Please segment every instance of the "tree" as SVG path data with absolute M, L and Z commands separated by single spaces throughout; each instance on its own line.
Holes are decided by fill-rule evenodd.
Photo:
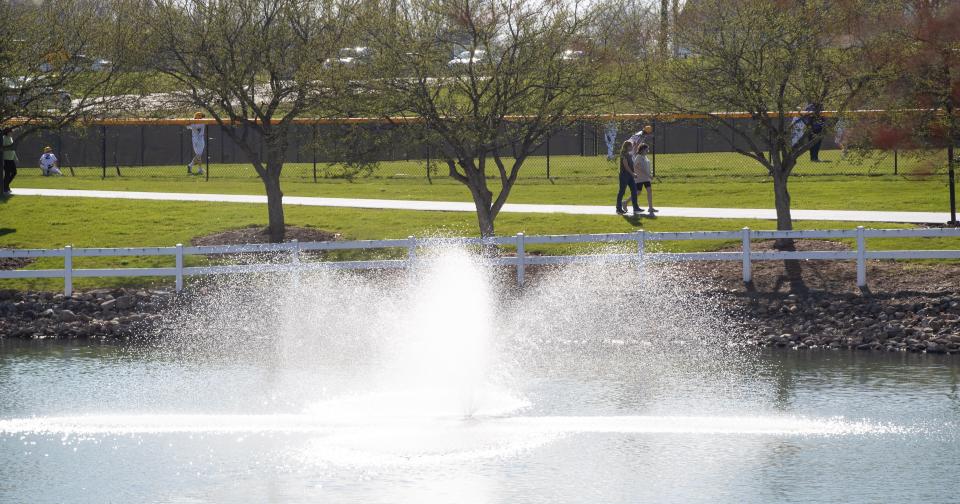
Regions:
M 558 0 L 531 2 L 507 0 L 410 0 L 399 10 L 382 17 L 367 33 L 375 41 L 378 57 L 373 71 L 384 78 L 366 80 L 372 95 L 377 96 L 381 115 L 406 114 L 435 140 L 433 147 L 452 178 L 468 188 L 475 204 L 481 236 L 495 235 L 494 221 L 507 200 L 525 161 L 554 131 L 574 123 L 580 115 L 595 112 L 607 93 L 603 90 L 602 55 L 585 35 L 591 15 L 575 4 Z M 497 187 L 491 188 L 488 172 L 493 164 Z M 458 46 L 467 51 L 456 59 L 449 59 Z
M 116 109 L 121 101 L 120 96 L 133 88 L 135 82 L 126 73 L 129 62 L 124 56 L 124 48 L 131 44 L 138 28 L 132 24 L 130 3 L 120 0 L 111 2 L 92 0 L 52 0 L 43 2 L 0 2 L 0 124 L 18 125 L 17 140 L 39 130 L 60 128 L 92 115 L 102 115 Z
M 280 179 L 294 118 L 308 112 L 321 115 L 333 115 L 344 102 L 347 77 L 340 65 L 333 64 L 350 28 L 354 6 L 349 0 L 150 0 L 150 8 L 144 10 L 151 26 L 150 37 L 155 69 L 173 79 L 183 89 L 177 95 L 183 105 L 202 110 L 215 121 L 242 150 L 264 184 L 267 201 L 270 241 L 279 242 L 284 239 L 285 228 Z M 264 150 L 256 148 L 261 140 Z
M 886 41 L 889 47 L 885 54 L 896 70 L 884 79 L 874 99 L 882 102 L 892 112 L 881 115 L 869 115 L 856 118 L 861 141 L 870 146 L 878 146 L 885 149 L 905 148 L 927 150 L 947 150 L 951 216 L 951 222 L 957 223 L 954 169 L 955 161 L 954 146 L 960 143 L 960 119 L 957 114 L 960 103 L 960 35 L 956 28 L 960 22 L 960 4 L 954 1 L 938 0 L 909 0 L 894 3 L 887 16 L 888 22 L 883 28 L 890 34 Z
M 792 117 L 810 103 L 843 111 L 865 90 L 886 63 L 868 58 L 873 42 L 862 28 L 866 21 L 855 13 L 869 10 L 857 0 L 841 2 L 826 0 L 701 0 L 688 3 L 677 21 L 677 38 L 692 54 L 691 58 L 668 61 L 648 57 L 640 70 L 642 89 L 631 92 L 638 102 L 658 110 L 704 114 L 706 126 L 732 139 L 731 146 L 735 151 L 754 160 L 765 168 L 773 180 L 778 230 L 792 230 L 788 180 L 799 157 L 826 134 L 809 135 L 794 145 Z M 753 129 L 744 129 L 728 116 L 717 111 L 746 113 L 752 120 Z

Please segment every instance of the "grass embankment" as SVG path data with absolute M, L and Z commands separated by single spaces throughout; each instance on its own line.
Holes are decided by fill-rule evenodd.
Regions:
M 945 176 L 914 180 L 892 175 L 872 176 L 823 176 L 794 176 L 789 184 L 794 209 L 949 211 L 949 200 Z M 78 177 L 40 177 L 38 169 L 22 168 L 14 187 L 201 193 L 263 194 L 263 185 L 255 176 L 219 178 L 215 175 L 209 180 L 187 176 L 183 168 L 178 166 L 175 177 L 170 167 L 159 168 L 161 175 L 147 167 L 124 171 L 124 177 L 110 176 L 103 180 L 91 170 L 77 169 Z M 351 182 L 341 179 L 318 179 L 317 184 L 310 179 L 288 175 L 283 182 L 284 194 L 291 196 L 309 196 L 449 201 L 470 201 L 470 196 L 465 187 L 445 176 L 437 176 L 431 185 L 423 177 L 359 178 Z M 773 189 L 771 179 L 763 177 L 741 178 L 676 178 L 662 177 L 654 181 L 655 204 L 662 206 L 749 208 L 773 208 Z M 520 181 L 512 190 L 509 203 L 552 203 L 598 205 L 612 205 L 617 181 L 610 177 L 541 179 L 531 178 L 525 170 Z M 215 173 L 237 173 L 251 170 L 247 165 L 217 165 L 211 170 Z M 288 165 L 284 173 L 293 173 L 300 166 Z M 498 188 L 498 182 L 491 179 L 491 188 Z
M 221 230 L 266 223 L 266 209 L 259 205 L 207 203 L 93 200 L 77 198 L 40 198 L 17 196 L 0 203 L 0 247 L 28 248 L 85 247 L 169 246 Z M 801 175 L 811 169 L 825 173 L 842 168 L 842 163 L 811 164 L 804 159 L 790 185 L 794 208 L 924 211 L 946 211 L 948 198 L 943 177 L 911 180 L 891 175 L 865 176 Z M 730 172 L 732 167 L 748 167 L 762 174 L 759 166 L 735 154 L 658 155 L 658 173 L 664 175 L 654 183 L 657 206 L 694 207 L 770 208 L 774 205 L 772 183 L 765 177 L 669 177 L 671 170 L 704 174 Z M 210 181 L 186 175 L 184 167 L 124 168 L 119 178 L 111 168 L 105 181 L 100 179 L 100 169 L 76 169 L 77 176 L 43 178 L 36 169 L 22 168 L 14 186 L 78 189 L 243 194 L 263 194 L 263 187 L 248 165 L 214 165 Z M 439 172 L 431 185 L 425 179 L 423 162 L 383 162 L 373 176 L 350 181 L 328 177 L 312 182 L 312 164 L 290 164 L 285 168 L 284 193 L 291 196 L 311 196 L 451 201 L 470 201 L 468 190 Z M 476 236 L 477 228 L 474 214 L 325 208 L 286 206 L 287 222 L 292 225 L 311 226 L 343 234 L 344 239 L 375 239 L 435 235 Z M 520 183 L 513 190 L 509 202 L 611 205 L 616 187 L 614 165 L 601 158 L 568 156 L 552 160 L 554 180 L 546 180 L 542 158 L 534 158 L 525 166 Z M 748 226 L 757 229 L 774 229 L 771 221 L 662 218 L 633 220 L 613 216 L 595 216 L 502 214 L 497 220 L 497 233 L 557 234 L 572 233 L 627 232 L 641 228 L 656 231 L 730 230 Z M 77 268 L 118 266 L 143 267 L 172 265 L 172 258 L 77 258 Z M 873 250 L 957 248 L 957 240 L 907 239 L 868 241 Z M 720 242 L 677 242 L 661 244 L 663 251 L 713 250 L 737 244 Z M 55 280 L 0 281 L 0 287 L 59 289 L 62 283 Z M 78 287 L 143 284 L 145 279 L 75 279 Z M 797 229 L 856 227 L 856 222 L 796 222 Z M 530 247 L 531 252 L 568 253 L 589 250 L 589 246 Z M 30 268 L 58 268 L 63 262 L 45 259 L 33 263 Z M 189 257 L 188 265 L 203 264 L 207 258 Z M 381 257 L 399 256 L 403 251 L 379 251 Z M 896 225 L 869 223 L 868 227 L 904 227 Z M 824 152 L 826 160 L 839 155 L 835 152 Z M 571 176 L 573 170 L 583 170 L 579 176 Z M 338 257 L 358 257 L 348 252 Z
M 192 238 L 227 229 L 264 224 L 266 211 L 261 205 L 212 203 L 140 201 L 15 196 L 0 204 L 0 248 L 56 248 L 68 244 L 80 247 L 172 246 L 177 243 L 189 244 Z M 314 227 L 339 233 L 346 239 L 402 238 L 410 235 L 477 236 L 475 216 L 469 213 L 370 210 L 288 206 L 286 210 L 287 224 Z M 747 226 L 756 229 L 773 229 L 772 221 L 664 218 L 659 219 L 539 214 L 502 214 L 497 221 L 497 233 L 505 235 L 523 232 L 529 235 L 542 234 L 628 232 L 643 228 L 650 231 L 734 230 Z M 124 257 L 120 258 L 75 258 L 75 268 L 173 266 L 173 257 Z M 923 239 L 869 240 L 870 249 L 918 249 L 957 248 L 957 240 Z M 152 284 L 172 285 L 172 279 L 77 278 L 74 283 L 78 289 L 111 286 Z M 689 241 L 685 242 L 665 242 L 656 246 L 665 251 L 694 251 L 736 246 L 738 242 Z M 36 279 L 32 280 L 0 280 L 0 288 L 60 290 L 63 281 Z M 529 246 L 531 253 L 584 253 L 595 248 L 590 245 Z M 856 222 L 797 222 L 797 229 L 856 227 Z M 29 269 L 62 268 L 62 260 L 51 258 L 35 261 Z M 402 257 L 406 251 L 375 251 L 376 257 Z M 209 260 L 204 257 L 187 257 L 187 265 L 205 264 Z M 337 258 L 357 258 L 357 253 L 347 252 Z M 871 223 L 872 227 L 902 227 L 906 226 Z

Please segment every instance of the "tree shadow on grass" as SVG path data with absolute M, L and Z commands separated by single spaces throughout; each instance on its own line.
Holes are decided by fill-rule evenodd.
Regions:
M 5 236 L 3 235 L 11 234 L 16 232 L 16 229 L 12 228 L 0 228 L 0 236 Z

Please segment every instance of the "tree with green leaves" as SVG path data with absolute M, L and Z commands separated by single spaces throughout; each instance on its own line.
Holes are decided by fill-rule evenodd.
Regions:
M 295 118 L 302 115 L 329 116 L 342 112 L 350 97 L 347 66 L 334 64 L 353 24 L 354 1 L 347 0 L 147 0 L 143 15 L 149 20 L 148 45 L 152 68 L 176 82 L 182 90 L 173 94 L 180 106 L 202 111 L 214 120 L 242 150 L 264 184 L 267 201 L 270 241 L 279 242 L 284 239 L 285 225 L 281 186 L 281 174 Z
M 890 62 L 893 70 L 881 83 L 868 105 L 881 102 L 889 112 L 882 114 L 866 114 L 850 119 L 857 133 L 853 141 L 869 148 L 879 147 L 886 150 L 905 149 L 938 155 L 946 148 L 951 218 L 952 223 L 957 223 L 955 185 L 955 146 L 960 144 L 960 32 L 956 29 L 960 22 L 960 3 L 946 0 L 902 0 L 893 2 L 882 28 L 887 35 L 887 49 L 883 57 Z
M 123 104 L 121 96 L 134 88 L 135 82 L 127 73 L 131 62 L 126 58 L 125 49 L 133 45 L 138 32 L 131 3 L 123 0 L 50 0 L 42 2 L 0 2 L 0 120 L 0 124 L 17 127 L 16 140 L 40 130 L 62 128 L 87 117 L 107 115 Z
M 376 96 L 377 113 L 387 117 L 406 116 L 433 141 L 433 149 L 451 177 L 469 190 L 476 207 L 481 236 L 495 235 L 495 220 L 508 198 L 524 163 L 555 131 L 573 124 L 580 116 L 596 112 L 608 96 L 603 53 L 587 36 L 593 13 L 579 4 L 557 0 L 530 2 L 510 0 L 408 0 L 396 8 L 380 8 L 366 18 L 377 20 L 365 30 L 377 56 L 365 84 L 371 97 Z
M 675 41 L 692 54 L 690 58 L 665 60 L 654 55 L 641 61 L 637 88 L 627 90 L 636 103 L 654 110 L 701 114 L 707 117 L 705 125 L 731 139 L 731 147 L 737 152 L 754 160 L 768 172 L 773 181 L 778 230 L 792 230 L 788 181 L 799 157 L 826 135 L 826 129 L 794 142 L 793 116 L 811 105 L 843 112 L 880 76 L 887 63 L 870 58 L 878 33 L 864 28 L 881 13 L 869 8 L 871 3 L 858 0 L 841 3 L 828 0 L 793 1 L 787 0 L 700 0 L 687 3 L 677 20 Z M 752 128 L 745 128 L 727 115 L 718 112 L 745 112 L 752 121 Z

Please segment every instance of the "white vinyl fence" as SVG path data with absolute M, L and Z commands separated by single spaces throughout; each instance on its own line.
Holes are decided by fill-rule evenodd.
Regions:
M 856 260 L 858 286 L 866 287 L 866 259 L 960 259 L 960 250 L 925 250 L 867 251 L 866 238 L 960 237 L 960 228 L 904 229 L 868 229 L 859 228 L 844 230 L 757 231 L 744 228 L 739 231 L 661 232 L 638 231 L 630 233 L 529 236 L 519 233 L 513 236 L 486 238 L 418 238 L 331 242 L 293 242 L 278 244 L 260 244 L 186 247 L 180 244 L 170 247 L 128 248 L 74 248 L 68 245 L 61 249 L 0 249 L 0 258 L 24 258 L 63 257 L 63 269 L 0 271 L 0 279 L 33 278 L 64 278 L 64 295 L 71 296 L 73 289 L 73 279 L 79 277 L 127 277 L 172 276 L 176 278 L 176 290 L 182 291 L 184 276 L 273 272 L 290 272 L 321 269 L 379 269 L 406 268 L 415 260 L 418 248 L 443 245 L 478 246 L 503 245 L 516 247 L 516 256 L 491 258 L 492 264 L 516 267 L 517 282 L 522 286 L 526 265 L 553 265 L 592 262 L 681 261 L 742 261 L 744 283 L 752 281 L 752 261 L 795 260 Z M 780 238 L 809 239 L 856 238 L 857 250 L 845 251 L 751 252 L 751 241 Z M 613 243 L 631 242 L 636 244 L 637 253 L 548 256 L 531 256 L 526 254 L 525 247 L 536 244 Z M 102 257 L 107 256 L 173 256 L 175 266 L 152 268 L 75 269 L 72 261 L 77 257 Z M 668 253 L 645 253 L 645 243 L 675 240 L 740 240 L 743 246 L 740 252 Z M 407 258 L 389 260 L 300 262 L 300 253 L 306 251 L 385 249 L 402 248 L 407 250 Z M 254 264 L 184 267 L 185 255 L 210 255 L 240 253 L 289 253 L 289 261 Z

